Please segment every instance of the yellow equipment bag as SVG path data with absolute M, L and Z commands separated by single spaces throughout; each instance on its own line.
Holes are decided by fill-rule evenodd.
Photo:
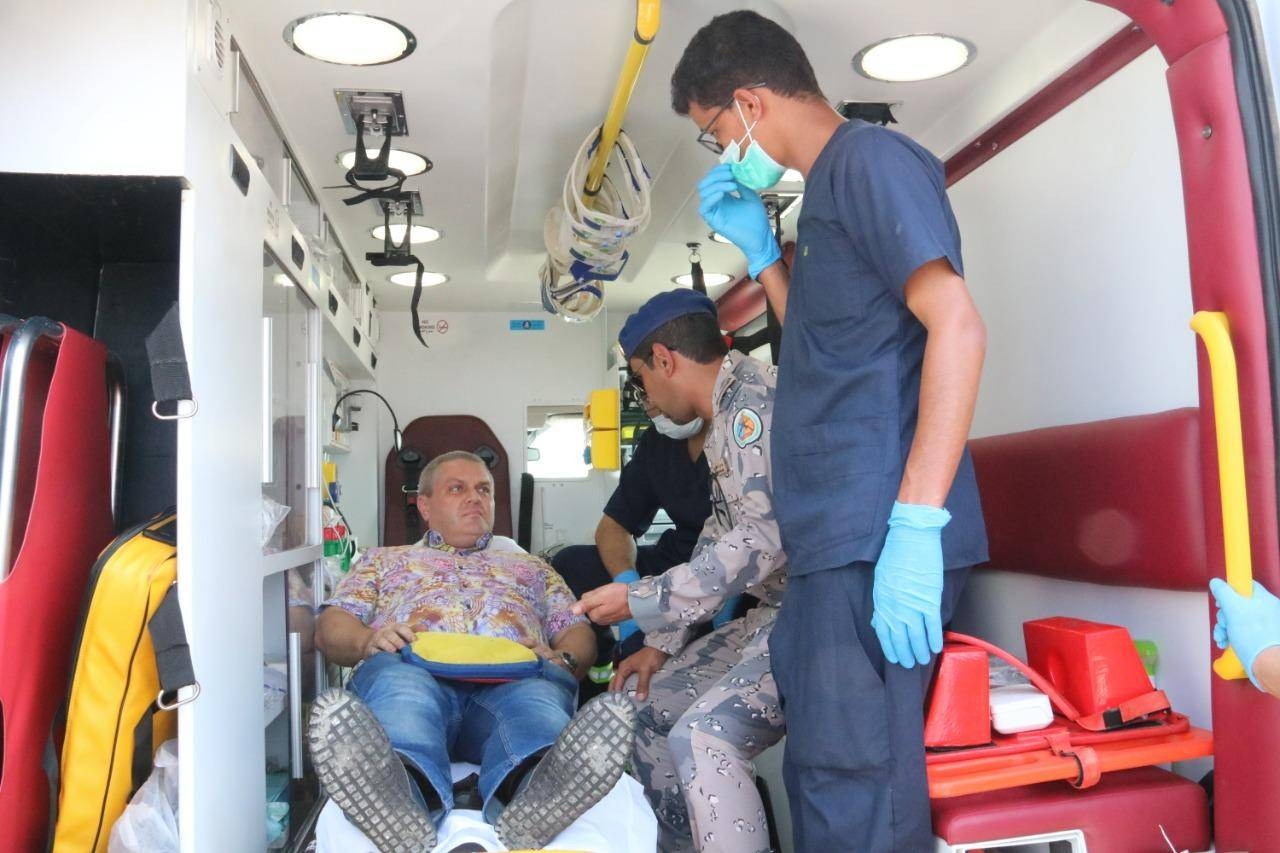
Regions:
M 66 731 L 62 752 L 54 853 L 106 853 L 111 829 L 135 791 L 149 775 L 157 746 L 176 735 L 176 707 L 198 696 L 176 594 L 176 515 L 170 510 L 121 534 L 100 556 L 92 571 L 67 708 Z M 179 690 L 192 686 L 191 695 L 179 700 Z

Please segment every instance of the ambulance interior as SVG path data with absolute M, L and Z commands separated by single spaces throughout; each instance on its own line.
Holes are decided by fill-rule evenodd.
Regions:
M 972 575 L 953 627 L 1025 658 L 1024 622 L 1058 615 L 1122 626 L 1146 648 L 1154 683 L 1194 728 L 1212 732 L 1212 755 L 1154 760 L 1196 788 L 1212 769 L 1212 800 L 1162 778 L 1107 788 L 1076 755 L 1079 777 L 1056 782 L 1051 800 L 1015 800 L 936 820 L 940 850 L 992 849 L 994 839 L 1034 838 L 1047 850 L 1158 850 L 1202 850 L 1280 849 L 1280 812 L 1268 807 L 1280 778 L 1280 705 L 1248 684 L 1215 676 L 1207 580 L 1242 559 L 1265 585 L 1280 586 L 1275 473 L 1277 323 L 1275 105 L 1264 35 L 1280 36 L 1280 19 L 1246 0 L 986 0 L 904 3 L 522 0 L 435 4 L 374 0 L 360 7 L 412 34 L 404 58 L 367 67 L 316 61 L 292 45 L 291 26 L 328 8 L 311 1 L 15 2 L 0 10 L 0 67 L 12 108 L 0 136 L 0 315 L 6 349 L 0 456 L 0 726 L 0 849 L 40 849 L 52 799 L 36 771 L 59 694 L 41 699 L 46 734 L 24 752 L 21 666 L 46 666 L 47 684 L 66 682 L 77 614 L 34 618 L 44 549 L 76 527 L 79 552 L 95 556 L 112 536 L 176 505 L 177 592 L 200 693 L 176 709 L 179 848 L 191 851 L 307 849 L 322 801 L 301 737 L 308 701 L 340 675 L 313 647 L 313 617 L 348 543 L 326 543 L 326 496 L 360 549 L 407 539 L 402 450 L 487 449 L 503 468 L 496 528 L 538 553 L 590 541 L 623 459 L 581 417 L 592 391 L 620 388 L 624 375 L 612 348 L 624 319 L 654 293 L 687 284 L 695 251 L 725 331 L 766 361 L 776 356 L 777 329 L 738 249 L 715 240 L 699 217 L 696 183 L 715 162 L 669 105 L 670 72 L 694 32 L 716 14 L 747 5 L 795 32 L 832 104 L 888 104 L 896 125 L 946 162 L 969 286 L 988 328 L 988 349 L 972 437 L 993 561 Z M 661 15 L 621 122 L 651 180 L 646 224 L 626 242 L 629 259 L 593 317 L 547 312 L 540 282 L 547 212 L 564 201 L 566 173 L 607 113 L 645 12 Z M 407 220 L 345 182 L 359 119 L 385 118 L 390 104 L 394 146 L 431 163 L 402 184 L 426 241 L 408 247 L 426 268 L 414 334 L 413 265 L 377 266 L 365 257 L 387 250 L 379 228 Z M 120 446 L 53 433 L 51 422 L 87 418 L 75 393 L 31 392 L 15 423 L 13 401 L 48 375 L 74 332 L 100 342 L 120 369 L 126 394 L 91 402 L 120 414 Z M 891 35 L 951 33 L 973 48 L 965 66 L 937 79 L 890 84 L 854 72 L 855 53 Z M 191 387 L 160 402 L 146 341 L 175 303 Z M 779 746 L 757 760 L 780 850 L 792 850 Z M 1196 311 L 1225 313 L 1235 369 L 1220 372 L 1189 325 Z M 1237 387 L 1244 475 L 1223 471 L 1225 385 Z M 776 189 L 783 244 L 793 242 L 805 185 L 789 174 Z M 72 630 L 47 656 L 17 650 L 58 623 Z M 1076 816 L 1069 799 L 1091 795 L 1075 836 L 1043 815 Z M 8 377 L 16 351 L 30 362 L 28 377 Z M 34 316 L 55 321 L 41 334 L 21 336 Z M 372 158 L 383 136 L 363 135 Z

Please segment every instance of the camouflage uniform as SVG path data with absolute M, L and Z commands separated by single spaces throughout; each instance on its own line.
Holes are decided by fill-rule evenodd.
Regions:
M 628 604 L 649 645 L 675 656 L 653 678 L 647 702 L 640 708 L 635 765 L 660 822 L 660 847 L 666 851 L 768 851 L 770 835 L 754 780 L 753 758 L 782 737 L 784 726 L 766 644 L 784 591 L 786 562 L 773 512 L 769 450 L 776 368 L 731 351 L 723 363 L 713 393 L 714 418 L 703 448 L 713 477 L 712 510 L 689 562 L 631 585 Z M 760 606 L 684 648 L 691 625 L 711 619 L 726 598 L 746 592 L 760 599 Z

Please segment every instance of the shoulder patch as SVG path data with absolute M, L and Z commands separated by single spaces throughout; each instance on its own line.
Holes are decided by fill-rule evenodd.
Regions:
M 762 435 L 764 430 L 761 418 L 753 409 L 743 407 L 733 417 L 732 432 L 734 440 L 739 448 L 744 448 L 758 440 Z

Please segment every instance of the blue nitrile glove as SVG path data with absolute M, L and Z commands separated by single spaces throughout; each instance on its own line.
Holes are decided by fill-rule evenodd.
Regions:
M 740 595 L 736 595 L 727 599 L 712 620 L 713 629 L 717 629 L 731 621 L 735 617 L 741 597 Z
M 729 164 L 720 164 L 713 168 L 698 185 L 700 200 L 699 213 L 709 226 L 737 246 L 747 256 L 749 276 L 755 278 L 766 268 L 781 258 L 781 252 L 768 216 L 758 194 L 735 181 Z
M 903 504 L 895 501 L 889 520 L 889 530 L 884 547 L 874 570 L 872 623 L 887 661 L 911 669 L 915 664 L 928 665 L 932 653 L 940 652 L 944 642 L 940 615 L 943 586 L 943 568 L 941 532 L 952 516 L 947 510 L 930 506 Z
M 1214 577 L 1208 585 L 1218 607 L 1213 637 L 1219 648 L 1232 647 L 1254 685 L 1262 689 L 1253 674 L 1253 665 L 1259 653 L 1268 647 L 1280 645 L 1280 600 L 1259 583 L 1254 581 L 1252 597 L 1247 598 L 1240 595 L 1224 580 Z
M 617 624 L 617 629 L 619 633 L 619 640 L 623 641 L 640 630 L 638 624 L 631 618 Z M 634 582 L 638 582 L 641 578 L 637 570 L 633 568 L 620 573 L 613 578 L 613 582 L 620 582 L 629 584 Z

